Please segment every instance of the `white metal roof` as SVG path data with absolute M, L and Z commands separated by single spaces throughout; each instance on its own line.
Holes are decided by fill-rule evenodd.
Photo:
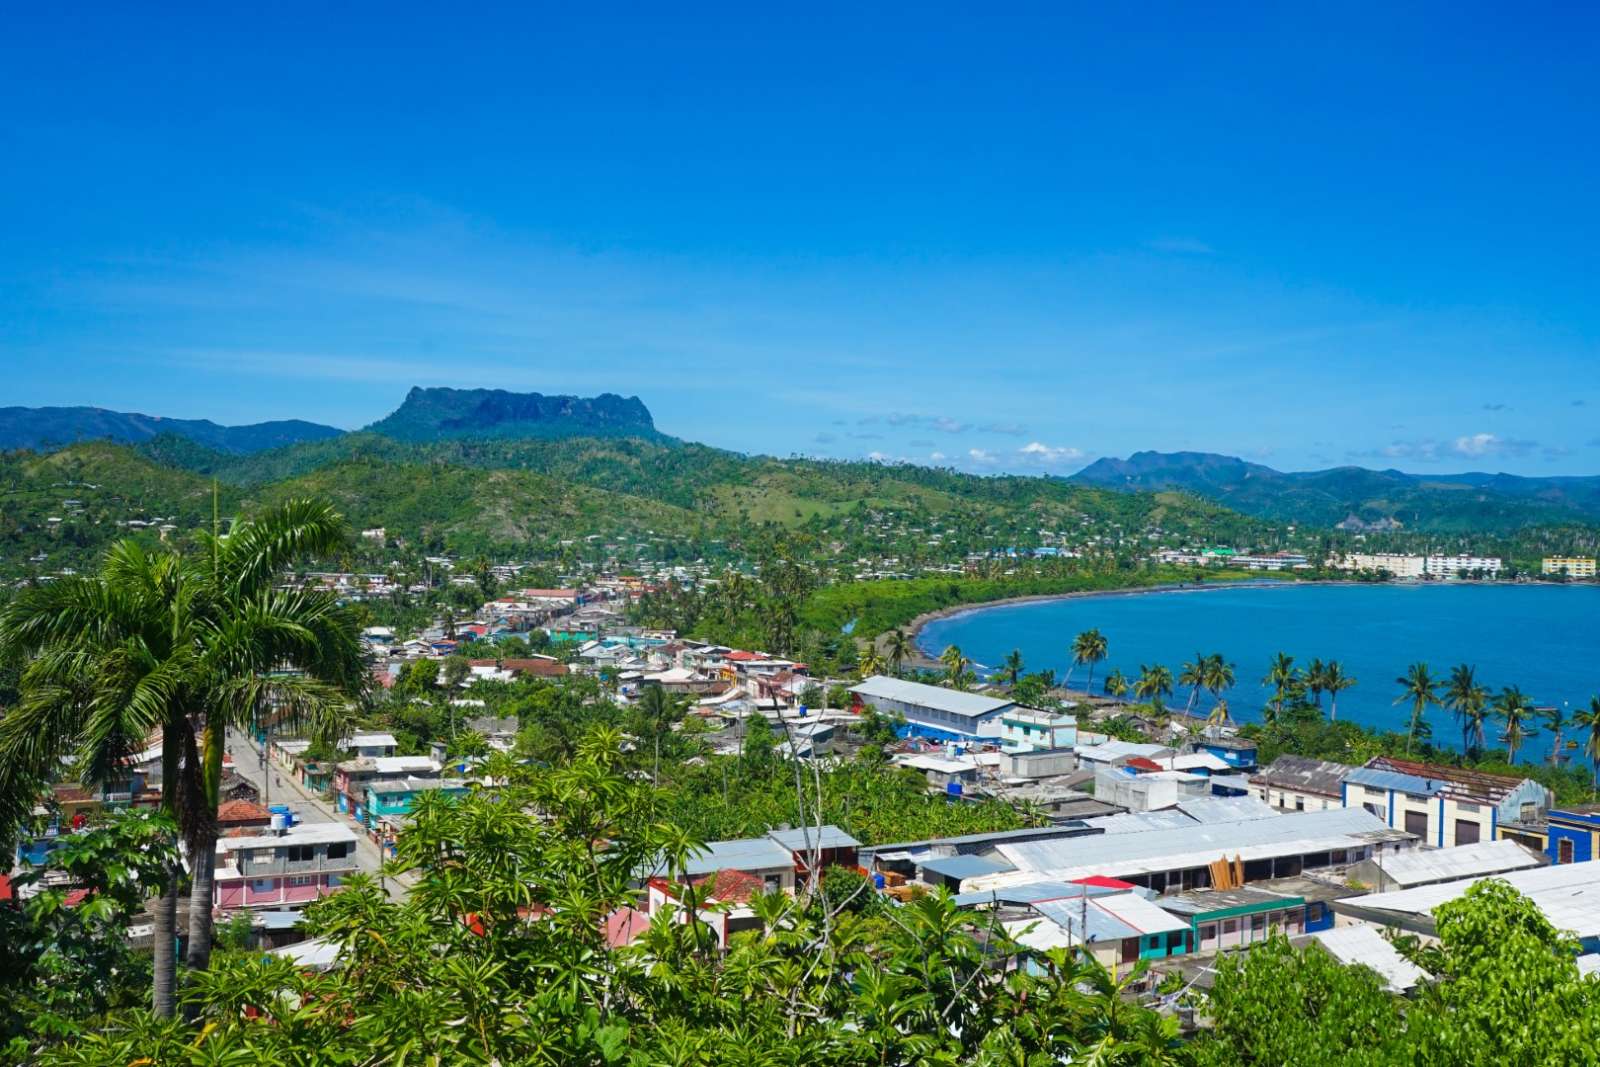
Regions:
M 1600 860 L 1535 868 L 1495 875 L 1532 900 L 1554 927 L 1584 939 L 1600 936 Z M 1348 903 L 1362 908 L 1411 915 L 1429 914 L 1438 906 L 1463 894 L 1470 886 L 1484 879 L 1475 877 L 1413 888 L 1350 898 Z
M 977 717 L 1015 707 L 1014 701 L 958 691 L 879 675 L 875 675 L 852 687 L 850 691 L 868 698 L 877 698 L 930 708 L 966 717 Z
M 1114 760 L 1141 757 L 1149 759 L 1164 759 L 1174 751 L 1166 746 L 1150 743 L 1139 743 L 1116 740 L 1112 740 L 1098 745 L 1078 747 L 1077 751 L 1080 759 L 1098 762 L 1110 762 Z
M 1442 849 L 1421 849 L 1383 858 L 1382 872 L 1386 881 L 1405 888 L 1545 866 L 1543 858 L 1529 851 L 1509 838 Z
M 1041 879 L 1041 874 L 1063 882 L 1094 875 L 1123 876 L 1204 866 L 1221 857 L 1250 860 L 1357 847 L 1370 843 L 1376 833 L 1383 840 L 1394 840 L 1394 832 L 1365 810 L 1340 808 L 1237 822 L 1192 825 L 1136 832 L 998 844 L 995 849 L 1018 870 L 967 880 L 961 886 L 963 893 Z
M 1200 769 L 1216 771 L 1229 771 L 1233 766 L 1210 752 L 1198 752 L 1175 756 L 1166 761 L 1172 770 L 1189 771 Z
M 1400 954 L 1390 942 L 1384 938 L 1376 927 L 1364 924 L 1333 928 L 1315 933 L 1311 936 L 1338 961 L 1347 965 L 1360 965 L 1368 967 L 1377 973 L 1392 992 L 1403 993 L 1427 978 L 1427 974 Z
M 282 847 L 295 845 L 326 844 L 357 840 L 355 833 L 348 827 L 339 823 L 315 823 L 294 827 L 281 834 L 265 833 L 257 836 L 221 838 L 218 842 L 219 850 L 227 851 Z

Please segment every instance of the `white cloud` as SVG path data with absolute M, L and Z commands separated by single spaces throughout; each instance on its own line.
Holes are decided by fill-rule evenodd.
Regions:
M 992 466 L 998 462 L 998 457 L 993 453 L 987 450 L 979 448 L 970 448 L 968 452 L 968 458 L 974 464 L 985 466 Z
M 938 451 L 933 451 L 928 457 L 931 462 L 939 462 L 943 461 L 947 458 L 945 454 Z
M 1017 450 L 1018 457 L 1028 463 L 1040 466 L 1052 466 L 1084 459 L 1084 454 L 1079 448 L 1064 446 L 1050 446 L 1038 441 L 1033 441 Z
M 1498 451 L 1500 446 L 1500 440 L 1496 435 L 1489 433 L 1478 433 L 1457 438 L 1454 444 L 1454 450 L 1459 454 L 1469 456 L 1481 456 Z

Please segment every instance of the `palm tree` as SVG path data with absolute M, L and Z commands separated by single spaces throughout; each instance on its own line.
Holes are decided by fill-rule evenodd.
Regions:
M 1011 687 L 1015 687 L 1024 670 L 1024 662 L 1020 649 L 1014 649 L 1004 659 L 1001 666 L 1002 671 Z
M 1272 659 L 1268 672 L 1262 680 L 1262 685 L 1273 689 L 1271 722 L 1275 722 L 1281 713 L 1283 704 L 1290 690 L 1297 678 L 1297 672 L 1293 665 L 1293 657 L 1280 651 Z
M 1592 769 L 1591 784 L 1592 797 L 1600 793 L 1600 696 L 1591 697 L 1588 709 L 1577 712 L 1573 718 L 1573 723 L 1584 732 L 1583 751 L 1590 760 Z
M 905 660 L 911 656 L 913 651 L 912 643 L 903 629 L 897 628 L 889 632 L 885 642 L 885 649 L 892 672 L 898 677 Z
M 1485 742 L 1485 727 L 1490 714 L 1490 703 L 1488 690 L 1481 686 L 1474 686 L 1468 694 L 1461 712 L 1464 743 L 1470 752 L 1481 753 Z
M 1525 694 L 1517 686 L 1509 686 L 1504 688 L 1495 702 L 1494 713 L 1505 722 L 1505 730 L 1501 737 L 1507 744 L 1508 762 L 1515 764 L 1517 751 L 1523 742 L 1538 732 L 1528 729 L 1528 724 L 1537 711 Z
M 1192 687 L 1186 707 L 1186 713 L 1192 714 L 1201 689 L 1206 683 L 1209 658 L 1197 652 L 1193 660 L 1183 664 L 1178 679 L 1178 684 Z
M 1427 707 L 1439 703 L 1435 690 L 1438 683 L 1433 679 L 1426 664 L 1419 662 L 1409 666 L 1406 674 L 1395 680 L 1403 689 L 1393 703 L 1398 704 L 1409 701 L 1412 705 L 1406 754 L 1410 754 L 1418 726 Z
M 860 678 L 864 680 L 869 677 L 882 674 L 884 670 L 884 662 L 876 647 L 869 645 L 863 654 L 858 665 Z
M 966 658 L 957 646 L 952 645 L 947 647 L 941 655 L 940 660 L 946 667 L 946 684 L 952 688 L 965 689 L 972 681 L 971 661 Z
M 1337 701 L 1339 693 L 1356 685 L 1356 679 L 1346 673 L 1338 660 L 1330 660 L 1324 666 L 1322 681 L 1322 687 L 1330 696 L 1330 721 L 1337 721 Z
M 1115 698 L 1120 699 L 1126 697 L 1130 690 L 1130 685 L 1125 675 L 1119 669 L 1113 669 L 1106 677 L 1103 685 L 1105 693 Z
M 1312 698 L 1319 713 L 1322 708 L 1321 703 L 1322 695 L 1325 690 L 1325 679 L 1326 665 L 1318 658 L 1313 658 L 1308 664 L 1304 671 L 1305 686 Z
M 1440 704 L 1456 715 L 1458 727 L 1462 729 L 1465 749 L 1466 708 L 1476 687 L 1475 668 L 1462 662 L 1453 668 L 1444 686 Z
M 1173 679 L 1170 671 L 1165 665 L 1155 665 L 1141 665 L 1140 674 L 1133 687 L 1134 694 L 1141 699 L 1150 702 L 1158 712 L 1164 710 L 1163 698 L 1173 692 Z
M 952 644 L 946 647 L 940 655 L 940 662 L 948 668 L 952 668 L 958 665 L 965 665 L 967 661 L 958 646 Z
M 1095 665 L 1106 658 L 1108 649 L 1107 638 L 1097 629 L 1090 629 L 1077 635 L 1073 641 L 1072 654 L 1074 664 L 1085 664 L 1089 667 L 1088 680 L 1085 687 L 1085 693 L 1091 692 Z
M 1207 659 L 1205 670 L 1205 687 L 1215 700 L 1220 700 L 1222 693 L 1232 688 L 1236 681 L 1236 670 L 1234 664 L 1225 660 L 1221 653 L 1213 653 Z
M 654 739 L 654 748 L 653 781 L 659 783 L 661 739 L 667 728 L 676 710 L 676 703 L 668 693 L 659 685 L 651 685 L 641 694 L 640 709 L 644 716 L 651 722 Z
M 185 556 L 168 547 L 150 551 L 129 540 L 110 549 L 97 575 L 64 579 L 22 592 L 0 614 L 0 657 L 24 661 L 20 703 L 0 721 L 0 824 L 9 824 L 19 802 L 30 803 L 25 783 L 46 780 L 71 753 L 82 781 L 103 785 L 125 776 L 124 760 L 159 732 L 162 751 L 162 806 L 177 819 L 193 862 L 189 965 L 206 968 L 212 947 L 212 905 L 219 783 L 227 728 L 249 725 L 261 709 L 307 723 L 314 739 L 332 744 L 342 737 L 349 696 L 363 688 L 364 670 L 354 615 L 329 594 L 314 589 L 277 587 L 282 573 L 295 559 L 335 551 L 348 534 L 343 519 L 325 504 L 290 500 L 251 522 L 234 521 L 230 535 L 203 537 L 204 552 Z M 169 1017 L 174 1008 L 176 879 L 154 908 L 154 1012 Z
M 1223 726 L 1230 722 L 1231 718 L 1228 704 L 1226 699 L 1218 699 L 1212 710 L 1207 717 L 1207 723 L 1214 726 Z
M 1562 707 L 1553 706 L 1543 712 L 1544 719 L 1553 735 L 1552 749 L 1549 760 L 1551 766 L 1559 766 L 1562 757 L 1561 752 L 1564 730 L 1571 722 Z

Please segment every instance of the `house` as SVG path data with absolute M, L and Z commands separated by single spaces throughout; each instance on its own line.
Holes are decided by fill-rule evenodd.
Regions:
M 881 715 L 902 717 L 906 723 L 906 735 L 942 740 L 999 739 L 1001 715 L 1017 706 L 1014 701 L 876 675 L 850 688 L 853 711 L 860 713 L 866 706 L 873 706 Z
M 894 761 L 896 765 L 925 774 L 929 787 L 953 795 L 961 795 L 967 788 L 977 783 L 978 765 L 970 760 L 928 754 L 898 755 Z
M 1549 811 L 1554 795 L 1545 787 L 1532 780 L 1378 756 L 1346 774 L 1342 781 L 1344 807 L 1362 807 L 1395 828 L 1413 834 L 1426 844 L 1441 848 L 1498 839 L 1500 821 L 1530 821 Z
M 1079 742 L 1076 716 L 1015 706 L 1000 715 L 1000 740 L 1002 752 L 1007 754 L 1071 749 Z
M 1072 774 L 1078 767 L 1078 757 L 1076 749 L 1070 748 L 1029 750 L 1007 753 L 1003 752 L 1000 767 L 1001 773 L 1008 778 L 1027 779 L 1048 778 Z
M 1026 947 L 1038 951 L 1082 945 L 1115 977 L 1144 959 L 1157 960 L 1184 952 L 1190 924 L 1157 904 L 1133 886 L 1108 880 L 1099 884 L 1073 884 L 1060 887 L 1068 893 L 1028 904 L 1029 916 L 1001 921 L 1009 937 Z
M 519 720 L 515 717 L 481 716 L 465 720 L 465 728 L 483 736 L 491 748 L 501 751 L 509 752 L 514 748 L 519 725 Z
M 1258 747 L 1255 742 L 1240 737 L 1219 736 L 1199 739 L 1194 746 L 1195 751 L 1209 754 L 1223 761 L 1236 771 L 1251 771 L 1256 768 Z
M 283 832 L 221 838 L 217 843 L 218 859 L 213 892 L 214 907 L 222 910 L 259 909 L 285 910 L 302 906 L 338 889 L 345 878 L 357 872 L 357 837 L 348 827 L 335 823 L 306 825 Z
M 440 764 L 425 756 L 392 757 L 364 757 L 339 763 L 335 769 L 332 786 L 338 811 L 366 824 L 364 813 L 367 785 L 377 780 L 413 777 L 436 777 L 440 771 Z
M 858 866 L 859 842 L 836 826 L 824 825 L 772 831 L 762 837 L 708 842 L 687 859 L 682 874 L 691 879 L 725 870 L 739 871 L 760 878 L 765 889 L 793 892 L 797 878 L 807 878 L 813 862 L 818 870 L 831 866 Z M 646 874 L 659 877 L 667 872 L 659 865 Z
M 1211 786 L 1208 776 L 1181 771 L 1164 770 L 1159 764 L 1142 757 L 1134 757 L 1119 765 L 1100 764 L 1095 768 L 1094 795 L 1097 800 L 1138 813 L 1176 806 L 1180 801 L 1210 796 Z
M 1392 943 L 1384 937 L 1377 927 L 1365 924 L 1324 929 L 1311 935 L 1309 940 L 1345 966 L 1367 966 L 1381 977 L 1390 993 L 1405 994 L 1428 977 L 1426 973 L 1401 955 Z
M 255 828 L 262 829 L 270 827 L 271 815 L 268 809 L 253 801 L 245 799 L 227 800 L 219 805 L 216 815 L 216 821 L 220 834 L 224 836 L 235 830 Z
M 1568 864 L 1600 859 L 1600 807 L 1586 807 L 1551 810 L 1547 818 L 1548 854 L 1553 863 Z
M 1281 755 L 1266 767 L 1259 769 L 1247 779 L 1249 793 L 1275 808 L 1286 811 L 1317 811 L 1344 806 L 1343 778 L 1355 768 L 1340 763 L 1291 755 Z
M 768 891 L 767 883 L 756 875 L 733 869 L 723 869 L 691 880 L 698 903 L 694 919 L 715 934 L 719 948 L 726 949 L 731 935 L 745 930 L 762 929 L 762 920 L 749 905 L 754 898 Z M 682 887 L 661 879 L 652 879 L 646 889 L 646 911 L 651 917 L 670 903 L 678 907 L 678 921 L 687 924 L 691 918 L 682 907 Z
M 1546 865 L 1546 857 L 1541 853 L 1531 851 L 1509 838 L 1440 849 L 1419 849 L 1387 857 L 1379 856 L 1351 866 L 1349 879 L 1379 891 L 1403 889 L 1473 877 L 1487 877 Z
M 365 787 L 364 810 L 360 817 L 369 827 L 382 818 L 400 819 L 409 814 L 418 796 L 428 791 L 437 791 L 450 796 L 461 796 L 470 792 L 467 783 L 462 780 L 431 777 L 424 778 L 407 776 L 402 778 L 382 778 L 368 782 Z
M 1161 899 L 1159 907 L 1185 921 L 1188 928 L 1186 949 L 1192 952 L 1206 952 L 1246 946 L 1266 940 L 1275 931 L 1294 937 L 1306 932 L 1306 900 L 1297 896 L 1287 896 L 1261 889 L 1246 886 L 1228 889 L 1191 892 Z
M 393 757 L 398 743 L 393 734 L 385 732 L 358 732 L 353 734 L 343 747 L 355 757 Z
M 1159 764 L 1164 764 L 1176 755 L 1175 749 L 1156 744 L 1112 740 L 1100 744 L 1081 747 L 1077 750 L 1080 766 L 1093 770 L 1103 766 L 1119 766 L 1135 758 L 1141 758 Z

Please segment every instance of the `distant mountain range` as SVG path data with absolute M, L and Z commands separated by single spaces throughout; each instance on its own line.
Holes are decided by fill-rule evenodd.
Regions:
M 1317 471 L 1285 472 L 1230 456 L 1197 452 L 1164 453 L 1145 451 L 1123 459 L 1101 458 L 1068 479 L 1078 484 L 1134 492 L 1177 490 L 1190 492 L 1251 516 L 1354 530 L 1401 528 L 1428 531 L 1502 530 L 1534 525 L 1600 521 L 1600 477 L 1528 477 L 1501 473 L 1419 474 L 1348 466 Z
M 165 434 L 176 435 L 221 453 L 242 455 L 304 442 L 337 437 L 344 430 L 299 420 L 272 421 L 240 426 L 223 426 L 207 420 L 186 420 L 88 407 L 0 407 L 0 449 L 28 449 L 47 452 L 79 441 L 104 440 L 135 445 Z
M 604 394 L 591 398 L 512 393 L 502 390 L 413 387 L 397 410 L 366 430 L 408 444 L 475 439 L 550 439 L 572 437 L 636 437 L 649 440 L 671 441 L 656 430 L 650 412 L 638 398 Z M 221 454 L 238 456 L 344 436 L 344 430 L 299 420 L 274 421 L 242 426 L 224 426 L 205 420 L 186 420 L 88 407 L 0 407 L 0 450 L 21 449 L 48 452 L 81 441 L 102 440 L 135 445 L 151 442 L 171 453 L 175 438 Z
M 454 439 L 526 439 L 576 437 L 619 437 L 660 438 L 647 407 L 636 397 L 623 397 L 607 393 L 591 398 L 514 393 L 502 390 L 412 387 L 399 409 L 366 429 L 396 440 L 415 443 Z

